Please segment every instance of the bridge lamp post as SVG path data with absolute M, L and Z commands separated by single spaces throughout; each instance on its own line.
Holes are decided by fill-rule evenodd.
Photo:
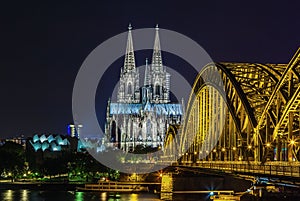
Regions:
M 215 148 L 212 150 L 213 154 L 212 152 L 212 157 L 213 159 L 211 160 L 216 160 L 217 161 L 218 160 L 218 156 L 216 152 L 217 152 L 217 149 Z
M 197 152 L 195 150 L 194 155 L 194 163 L 198 162 L 197 161 Z
M 187 163 L 188 161 L 188 152 L 184 154 L 186 155 L 185 160 Z
M 287 149 L 289 150 L 288 157 L 289 159 L 287 160 L 291 161 L 295 161 L 297 157 L 297 154 L 300 148 L 298 146 L 297 138 L 294 138 L 294 136 L 289 140 L 289 145 L 291 147 Z
M 235 160 L 236 158 L 236 152 L 237 148 L 236 147 L 232 147 L 231 156 L 231 160 Z
M 290 145 L 292 145 L 292 146 L 296 144 L 295 140 L 290 140 Z

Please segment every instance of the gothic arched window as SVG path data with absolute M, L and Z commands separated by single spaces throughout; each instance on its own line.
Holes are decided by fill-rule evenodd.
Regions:
M 132 84 L 129 82 L 127 86 L 127 94 L 131 95 L 133 90 L 132 89 Z
M 146 127 L 147 137 L 151 136 L 152 132 L 151 133 L 152 128 L 151 130 L 152 124 L 150 120 L 149 118 L 147 121 Z
M 160 86 L 157 82 L 157 84 L 155 84 L 155 95 L 160 95 Z
M 113 121 L 111 127 L 111 136 L 110 141 L 112 142 L 116 142 L 116 135 L 117 137 L 116 130 L 116 123 L 117 122 Z

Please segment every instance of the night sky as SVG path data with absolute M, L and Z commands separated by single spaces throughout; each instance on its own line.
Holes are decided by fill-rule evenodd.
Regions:
M 66 133 L 66 125 L 72 121 L 72 90 L 76 75 L 82 63 L 92 50 L 108 38 L 127 30 L 128 23 L 131 22 L 134 28 L 146 28 L 153 27 L 158 23 L 160 27 L 176 31 L 186 35 L 199 43 L 210 55 L 214 61 L 250 62 L 271 63 L 287 63 L 296 51 L 300 45 L 300 22 L 299 1 L 247 1 L 221 1 L 213 0 L 207 1 L 199 0 L 192 4 L 187 1 L 156 1 L 129 0 L 120 2 L 108 0 L 106 1 L 71 1 L 67 2 L 43 1 L 35 2 L 25 1 L 6 4 L 1 2 L 0 9 L 0 49 L 1 53 L 0 66 L 0 87 L 1 91 L 0 102 L 0 138 L 21 135 L 30 136 L 36 133 Z M 119 75 L 119 69 L 124 61 L 120 60 L 108 76 L 117 79 Z M 143 54 L 136 62 L 141 65 L 145 58 Z M 105 108 L 99 112 L 100 123 L 103 116 Z

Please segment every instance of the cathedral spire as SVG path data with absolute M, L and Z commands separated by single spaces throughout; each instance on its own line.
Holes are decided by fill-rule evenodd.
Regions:
M 150 69 L 148 64 L 148 60 L 146 57 L 145 75 L 144 78 L 144 86 L 150 86 L 151 84 L 151 77 L 150 72 L 151 74 Z
M 153 50 L 152 63 L 152 69 L 155 70 L 163 70 L 162 60 L 161 53 L 160 43 L 159 34 L 159 29 L 157 24 L 156 26 L 156 32 L 154 46 Z
M 132 34 L 131 32 L 132 28 L 131 24 L 129 24 L 128 29 L 128 33 L 127 44 L 125 56 L 124 67 L 124 72 L 127 72 L 129 70 L 135 69 L 135 61 L 133 45 Z

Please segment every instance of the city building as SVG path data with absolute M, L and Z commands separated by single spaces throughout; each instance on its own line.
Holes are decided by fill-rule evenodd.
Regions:
M 146 65 L 142 88 L 141 88 L 139 70 L 136 66 L 134 52 L 132 34 L 132 27 L 129 25 L 127 44 L 124 65 L 121 69 L 120 78 L 116 102 L 108 100 L 105 129 L 106 139 L 106 146 L 113 148 L 117 148 L 130 152 L 134 151 L 137 145 L 155 148 L 163 148 L 165 134 L 170 124 L 181 124 L 183 116 L 183 103 L 172 103 L 170 99 L 170 74 L 166 71 L 166 67 L 163 65 L 161 52 L 158 25 L 156 29 L 151 65 L 146 58 Z
M 4 145 L 6 142 L 13 142 L 23 146 L 24 150 L 26 147 L 26 137 L 23 136 L 25 135 L 19 135 L 19 136 L 8 138 L 0 140 L 0 146 Z
M 92 149 L 96 150 L 100 148 L 100 143 L 98 139 L 78 139 L 75 135 L 74 137 L 67 135 L 51 135 L 53 134 L 48 135 L 44 134 L 40 135 L 36 134 L 32 137 L 27 138 L 27 143 L 28 151 L 37 152 L 45 152 L 49 153 L 60 152 L 83 152 L 87 150 L 88 149 L 92 150 Z
M 73 137 L 77 137 L 79 140 L 80 136 L 81 130 L 83 127 L 80 123 L 79 125 L 70 124 L 67 126 L 67 132 L 69 136 Z
M 44 152 L 46 151 L 55 152 L 59 152 L 63 150 L 76 150 L 77 140 L 75 140 L 76 144 L 75 146 L 73 142 L 71 145 L 70 141 L 75 141 L 70 139 L 72 138 L 72 137 L 60 135 L 44 135 L 46 134 L 41 135 L 35 134 L 33 137 L 28 139 L 29 144 L 31 145 L 30 147 L 36 152 L 40 150 Z

